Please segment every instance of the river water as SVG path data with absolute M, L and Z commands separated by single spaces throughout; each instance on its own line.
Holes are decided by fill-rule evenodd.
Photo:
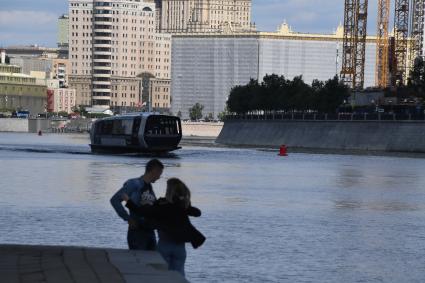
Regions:
M 158 196 L 163 195 L 166 179 L 175 176 L 184 180 L 193 192 L 192 203 L 204 212 L 201 218 L 193 219 L 193 224 L 207 236 L 207 241 L 199 250 L 193 250 L 188 244 L 187 277 L 193 282 L 425 282 L 425 157 L 369 156 L 293 153 L 281 158 L 273 151 L 185 146 L 182 150 L 161 158 L 166 166 L 163 177 L 153 186 Z M 0 133 L 0 243 L 65 245 L 126 248 L 126 225 L 114 212 L 109 203 L 110 197 L 126 179 L 141 175 L 149 157 L 94 155 L 90 154 L 86 135 L 45 135 Z

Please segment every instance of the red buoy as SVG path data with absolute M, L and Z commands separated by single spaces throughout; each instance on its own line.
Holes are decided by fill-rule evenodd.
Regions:
M 279 156 L 287 156 L 287 149 L 286 145 L 281 145 L 280 148 L 279 152 Z

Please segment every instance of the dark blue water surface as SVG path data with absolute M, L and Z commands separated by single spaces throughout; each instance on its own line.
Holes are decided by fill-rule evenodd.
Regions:
M 163 177 L 154 186 L 158 196 L 164 195 L 166 178 L 179 177 L 187 183 L 193 194 L 193 204 L 203 210 L 203 216 L 192 221 L 209 239 L 198 251 L 188 246 L 187 275 L 192 282 L 425 282 L 425 159 L 408 157 L 334 155 L 294 153 L 284 158 L 271 151 L 199 147 L 185 147 L 174 154 L 161 158 L 166 166 Z M 83 135 L 45 135 L 0 133 L 0 243 L 43 244 L 126 248 L 126 224 L 116 216 L 108 200 L 126 179 L 141 175 L 149 157 L 94 155 L 90 154 L 88 137 Z

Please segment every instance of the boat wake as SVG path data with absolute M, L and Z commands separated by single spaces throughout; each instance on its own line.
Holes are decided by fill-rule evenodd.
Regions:
M 29 152 L 36 153 L 53 153 L 74 154 L 91 154 L 90 148 L 87 146 L 71 146 L 49 145 L 30 145 L 2 144 L 0 146 L 0 150 L 3 151 Z

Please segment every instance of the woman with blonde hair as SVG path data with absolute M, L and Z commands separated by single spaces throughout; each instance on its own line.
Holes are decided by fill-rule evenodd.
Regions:
M 200 217 L 202 212 L 197 208 L 191 206 L 191 197 L 190 190 L 180 179 L 172 178 L 167 181 L 167 188 L 165 198 L 160 198 L 152 205 L 147 205 L 137 206 L 124 194 L 123 199 L 127 202 L 126 206 L 133 212 L 152 219 L 158 231 L 159 238 L 158 245 L 158 250 L 168 264 L 169 270 L 174 270 L 179 272 L 184 276 L 184 267 L 186 256 L 185 242 L 190 242 L 195 249 L 202 245 L 206 238 L 190 223 L 189 216 Z

